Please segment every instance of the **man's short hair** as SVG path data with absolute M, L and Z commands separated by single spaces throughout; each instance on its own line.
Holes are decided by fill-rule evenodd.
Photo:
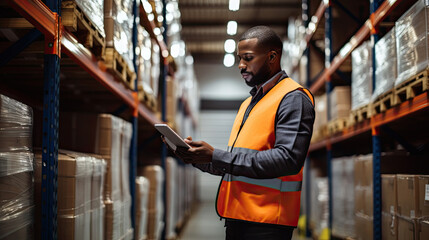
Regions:
M 244 33 L 243 34 L 239 40 L 239 41 L 246 40 L 254 38 L 258 39 L 258 46 L 267 48 L 268 51 L 274 50 L 280 54 L 282 53 L 283 44 L 279 36 L 270 28 L 266 26 L 256 26 L 249 29 Z

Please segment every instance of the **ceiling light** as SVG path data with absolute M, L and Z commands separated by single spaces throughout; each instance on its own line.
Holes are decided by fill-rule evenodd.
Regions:
M 237 32 L 237 22 L 235 21 L 229 21 L 227 25 L 227 34 L 231 35 L 235 35 Z
M 235 61 L 234 55 L 229 53 L 228 53 L 226 54 L 225 54 L 223 63 L 225 67 L 232 67 L 234 65 Z
M 232 39 L 227 39 L 225 42 L 224 46 L 225 52 L 229 53 L 233 53 L 235 51 L 236 45 L 234 40 Z
M 239 10 L 240 0 L 229 0 L 229 10 L 233 11 L 237 11 Z

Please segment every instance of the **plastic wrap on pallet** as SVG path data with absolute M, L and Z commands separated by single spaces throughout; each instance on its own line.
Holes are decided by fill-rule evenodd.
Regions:
M 354 165 L 353 158 L 349 157 L 345 157 L 343 158 L 337 158 L 333 159 L 332 164 L 332 186 L 333 190 L 332 209 L 332 232 L 335 236 L 348 237 L 352 237 L 355 235 L 355 231 L 354 226 L 355 226 L 354 215 Z
M 429 3 L 425 0 L 419 0 L 403 15 L 395 22 L 396 33 L 398 64 L 397 68 L 398 72 L 398 76 L 395 82 L 395 86 L 399 85 L 414 75 L 415 75 L 427 68 L 429 63 L 428 54 L 429 53 L 428 46 L 428 33 Z
M 15 100 L 8 97 L 0 94 L 0 152 L 15 152 L 32 151 L 32 134 L 33 114 L 32 109 L 28 106 Z
M 104 38 L 105 35 L 104 26 L 104 0 L 74 0 L 76 3 L 94 25 Z
M 138 38 L 140 53 L 138 58 L 139 62 L 138 65 L 139 71 L 138 77 L 139 77 L 138 81 L 138 85 L 142 87 L 145 93 L 150 94 L 157 96 L 153 89 L 151 75 L 151 70 L 152 42 L 149 33 L 142 27 L 138 25 Z
M 312 188 L 311 201 L 311 212 L 310 221 L 312 225 L 314 225 L 313 231 L 316 235 L 320 235 L 324 229 L 328 228 L 329 209 L 328 200 L 329 202 L 328 187 L 328 182 L 326 177 L 314 177 L 312 183 L 311 190 Z
M 28 172 L 33 171 L 33 153 L 29 152 L 0 152 L 0 177 L 3 177 L 23 172 Z
M 371 98 L 372 94 L 372 49 L 370 41 L 364 42 L 357 48 L 352 52 L 352 83 L 351 88 L 352 96 L 351 101 L 352 99 L 352 110 L 358 109 L 370 103 Z
M 134 69 L 133 60 L 133 49 L 132 40 L 133 18 L 129 16 L 133 16 L 133 1 L 129 0 L 105 0 L 104 15 L 104 19 L 106 34 L 106 47 L 114 47 L 117 52 L 122 56 L 127 63 L 130 69 Z
M 167 203 L 166 216 L 166 239 L 172 239 L 176 237 L 175 228 L 177 224 L 177 213 L 176 211 L 178 207 L 178 194 L 177 190 L 178 186 L 177 175 L 177 168 L 178 168 L 176 160 L 169 156 L 166 160 L 166 192 Z
M 104 182 L 106 170 L 106 164 L 103 159 L 93 158 L 93 171 L 92 175 L 91 196 L 91 239 L 104 239 L 104 215 L 105 207 L 103 202 Z
M 148 221 L 147 230 L 149 239 L 158 239 L 164 226 L 164 223 L 162 217 L 165 210 L 162 203 L 163 187 L 163 183 L 165 179 L 164 172 L 162 168 L 156 164 L 152 166 L 146 166 L 143 171 L 143 175 L 149 180 L 150 184 L 149 191 L 148 214 Z
M 122 200 L 124 201 L 130 198 L 130 186 L 129 181 L 130 165 L 129 167 L 130 157 L 131 141 L 133 129 L 132 124 L 126 121 L 122 121 L 121 138 L 121 162 L 120 166 L 121 170 L 121 178 Z
M 330 95 L 330 120 L 340 119 L 342 118 L 346 118 L 349 116 L 351 108 L 351 98 L 350 87 L 348 86 L 336 86 L 333 90 Z
M 122 226 L 121 228 L 122 222 L 122 203 L 121 199 L 116 201 L 105 201 L 105 227 L 104 231 L 105 238 L 103 239 L 110 240 L 115 240 L 120 239 L 123 235 Z
M 395 81 L 397 77 L 397 60 L 396 47 L 395 28 L 392 28 L 388 33 L 375 44 L 375 58 L 376 64 L 375 77 L 375 88 L 372 96 L 372 100 L 374 100 L 381 95 L 389 91 L 393 88 Z
M 28 232 L 28 228 L 31 228 L 33 224 L 34 214 L 33 185 L 33 181 L 32 172 L 26 171 L 10 175 L 2 176 L 0 178 L 0 239 L 13 239 L 13 237 L 21 236 L 17 239 L 27 239 L 32 238 L 32 232 Z
M 149 180 L 144 177 L 140 176 L 136 178 L 136 214 L 135 235 L 135 239 L 138 240 L 142 240 L 147 238 L 147 219 L 148 211 L 147 204 L 148 206 L 149 188 Z

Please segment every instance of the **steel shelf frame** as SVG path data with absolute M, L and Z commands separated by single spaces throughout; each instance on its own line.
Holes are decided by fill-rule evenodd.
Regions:
M 149 124 L 162 123 L 166 120 L 163 113 L 163 121 L 159 119 L 147 108 L 138 102 L 137 86 L 134 90 L 129 90 L 120 83 L 109 73 L 103 62 L 99 61 L 89 50 L 82 46 L 72 34 L 62 26 L 59 14 L 61 4 L 61 0 L 47 0 L 48 7 L 39 0 L 8 0 L 8 4 L 27 20 L 35 26 L 37 30 L 31 31 L 25 39 L 3 53 L 13 59 L 13 54 L 22 50 L 36 38 L 40 36 L 40 32 L 45 35 L 45 51 L 43 125 L 42 164 L 42 239 L 57 239 L 57 189 L 58 167 L 58 137 L 59 103 L 60 56 L 62 51 L 65 53 L 104 87 L 118 97 L 134 111 L 131 119 L 133 130 L 130 151 L 130 191 L 132 199 L 131 221 L 134 228 L 135 224 L 134 204 L 135 194 L 135 182 L 137 163 L 137 130 L 139 116 L 146 120 Z M 137 0 L 133 0 L 133 47 L 137 46 L 137 34 L 136 19 L 138 11 L 137 6 Z M 164 42 L 159 39 L 153 34 L 153 21 L 148 31 L 157 42 L 161 49 L 164 57 L 169 54 Z M 134 68 L 137 69 L 135 51 L 133 51 L 134 61 Z M 147 20 L 147 16 L 144 12 L 143 19 Z M 165 148 L 160 155 L 165 155 Z M 140 11 L 139 16 L 143 16 Z
M 421 94 L 390 109 L 385 112 L 373 116 L 369 119 L 346 128 L 340 133 L 311 144 L 309 149 L 309 153 L 321 150 L 325 150 L 327 159 L 327 170 L 329 190 L 329 228 L 332 229 L 332 171 L 331 167 L 332 153 L 335 144 L 345 141 L 351 138 L 371 131 L 373 156 L 373 214 L 374 218 L 373 233 L 374 239 L 381 239 L 381 143 L 380 132 L 387 128 L 387 124 L 405 118 L 411 114 L 429 109 L 429 104 L 428 91 Z M 325 15 L 325 68 L 319 77 L 309 87 L 311 92 L 318 92 L 324 86 L 327 93 L 328 106 L 332 89 L 330 78 L 333 73 L 337 71 L 340 66 L 357 46 L 370 36 L 373 46 L 373 63 L 375 58 L 374 46 L 378 39 L 378 26 L 402 0 L 374 0 L 370 1 L 370 16 L 352 38 L 343 46 L 335 57 L 330 56 L 332 53 L 331 45 L 332 38 L 331 36 L 330 3 L 336 0 L 330 0 L 328 5 L 325 9 L 322 1 L 318 11 L 324 7 Z M 375 88 L 375 65 L 373 71 L 373 88 Z M 328 107 L 328 122 L 330 108 Z M 309 211 L 309 206 L 307 206 L 306 213 Z M 309 39 L 306 39 L 308 47 Z M 307 2 L 303 0 L 303 4 Z

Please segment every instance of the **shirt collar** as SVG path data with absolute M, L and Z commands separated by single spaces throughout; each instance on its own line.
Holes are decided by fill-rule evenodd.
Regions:
M 288 76 L 284 70 L 282 70 L 276 74 L 267 81 L 258 89 L 257 87 L 253 87 L 250 92 L 251 95 L 254 96 L 261 93 L 264 95 L 272 88 L 281 80 L 288 77 Z

